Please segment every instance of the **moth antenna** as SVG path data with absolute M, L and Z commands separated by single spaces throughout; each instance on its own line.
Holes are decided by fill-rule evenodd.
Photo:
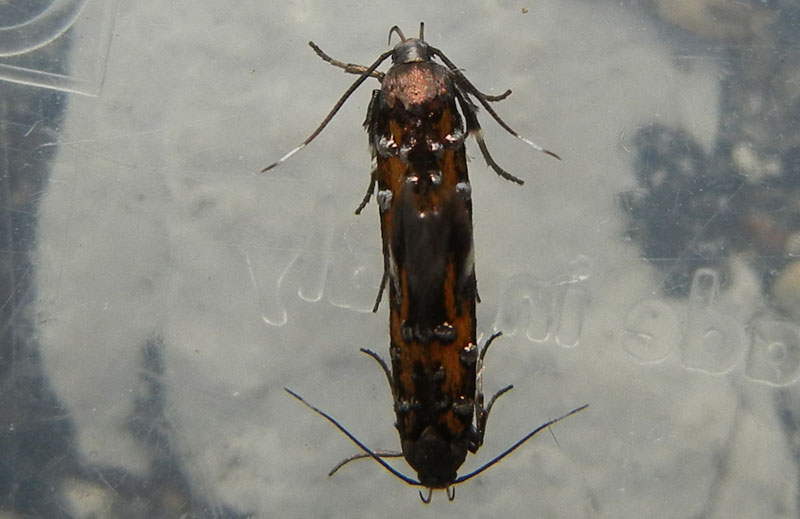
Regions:
M 503 452 L 479 468 L 467 474 L 456 479 L 452 484 L 458 484 L 466 481 L 478 475 L 497 463 L 519 447 L 542 430 L 587 408 L 589 404 L 585 404 L 555 419 L 549 421 L 541 425 L 529 433 Z
M 261 173 L 266 172 L 276 167 L 309 144 L 312 140 L 318 136 L 327 125 L 342 106 L 350 95 L 372 74 L 374 70 L 394 52 L 388 51 L 379 56 L 373 64 L 366 68 L 356 81 L 350 86 L 340 98 L 329 113 L 316 129 L 305 141 L 275 162 L 262 169 Z
M 419 40 L 424 41 L 424 22 L 420 22 L 419 39 Z
M 415 486 L 421 486 L 421 483 L 401 473 L 382 459 L 379 455 L 364 444 L 336 420 L 323 411 L 309 403 L 298 394 L 288 388 L 284 387 L 284 390 L 304 405 L 324 418 L 338 429 L 367 454 L 393 475 L 410 485 Z

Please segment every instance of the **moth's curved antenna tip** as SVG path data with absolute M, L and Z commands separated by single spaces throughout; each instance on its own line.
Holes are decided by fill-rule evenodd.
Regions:
M 261 173 L 264 173 L 276 167 L 285 161 L 298 152 L 307 145 L 304 143 L 289 152 L 282 157 L 277 161 L 267 166 L 261 170 Z
M 545 423 L 539 426 L 530 432 L 500 454 L 477 469 L 465 475 L 456 478 L 453 484 L 460 484 L 482 473 L 503 459 L 545 428 L 549 428 L 553 425 L 589 407 L 587 403 L 561 416 Z
M 537 150 L 553 157 L 559 160 L 562 160 L 559 155 L 551 151 L 546 149 L 540 145 L 531 140 L 514 133 L 511 133 L 520 140 Z
M 563 160 L 559 155 L 549 150 L 546 150 L 545 148 L 544 153 L 546 154 L 553 157 L 558 160 Z

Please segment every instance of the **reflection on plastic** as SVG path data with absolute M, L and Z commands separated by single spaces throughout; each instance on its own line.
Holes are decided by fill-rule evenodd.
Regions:
M 313 223 L 310 230 L 307 234 L 303 249 L 303 253 L 298 259 L 298 267 L 300 272 L 298 294 L 303 299 L 310 302 L 318 302 L 322 297 L 332 256 L 333 230 L 333 219 L 336 212 L 336 205 L 332 196 L 325 196 L 315 204 L 313 212 Z
M 746 332 L 746 325 L 715 307 L 715 300 L 719 287 L 719 274 L 711 269 L 699 269 L 694 276 L 685 318 L 685 331 L 681 327 L 681 319 L 673 308 L 661 301 L 652 299 L 642 301 L 633 306 L 626 315 L 622 337 L 624 349 L 640 364 L 661 362 L 680 348 L 683 367 L 716 375 L 728 373 L 744 358 L 744 373 L 751 381 L 774 386 L 787 386 L 800 380 L 800 326 L 788 321 L 757 318 L 747 325 L 751 332 L 749 337 Z M 749 348 L 746 358 L 742 353 Z
M 263 322 L 273 326 L 284 326 L 288 318 L 283 298 L 295 294 L 305 301 L 319 303 L 326 295 L 331 305 L 363 312 L 371 312 L 382 274 L 382 259 L 376 255 L 368 256 L 356 251 L 369 250 L 361 241 L 374 238 L 369 233 L 361 232 L 365 219 L 357 219 L 343 235 L 336 224 L 336 215 L 340 213 L 332 196 L 326 195 L 317 201 L 311 212 L 300 238 L 303 244 L 286 262 L 284 268 L 277 270 L 281 273 L 274 279 L 257 279 L 249 256 L 247 260 L 252 283 L 256 289 Z
M 35 15 L 25 22 L 7 27 L 0 27 L 0 56 L 11 56 L 30 52 L 40 48 L 55 40 L 71 28 L 87 4 L 89 0 L 55 0 L 44 11 Z
M 654 363 L 662 361 L 671 353 L 677 349 L 680 338 L 680 323 L 676 315 L 668 305 L 658 300 L 645 300 L 635 305 L 628 313 L 624 321 L 623 346 L 625 350 L 641 363 Z
M 255 273 L 250 256 L 245 252 L 245 257 L 252 285 L 256 293 L 257 303 L 260 310 L 262 320 L 267 324 L 274 326 L 283 326 L 287 321 L 287 313 L 285 308 L 280 302 L 278 296 L 279 292 L 277 282 L 274 290 L 267 291 L 270 297 L 265 296 L 265 291 L 260 289 L 261 284 Z
M 54 0 L 48 5 L 44 2 L 17 2 L 0 10 L 0 79 L 24 85 L 43 87 L 91 96 L 99 94 L 103 84 L 117 9 L 118 0 Z M 14 9 L 14 17 L 3 17 L 10 9 Z
M 361 312 L 371 312 L 373 303 L 383 272 L 383 261 L 377 248 L 374 243 L 374 236 L 366 228 L 374 223 L 365 218 L 356 218 L 344 234 L 344 240 L 338 240 L 334 246 L 333 263 L 329 277 L 328 299 L 334 306 L 351 309 Z M 374 254 L 368 255 L 363 251 L 374 250 Z
M 682 365 L 686 368 L 714 375 L 729 373 L 744 359 L 746 376 L 752 381 L 777 386 L 786 386 L 800 380 L 800 327 L 790 322 L 759 318 L 750 323 L 751 335 L 746 334 L 745 325 L 721 310 L 715 302 L 720 289 L 720 274 L 713 269 L 703 268 L 695 271 L 684 315 L 663 301 L 652 298 L 638 302 L 626 314 L 620 335 L 622 348 L 640 364 L 660 363 L 672 354 L 680 352 Z M 302 248 L 289 260 L 276 278 L 269 280 L 257 279 L 249 256 L 247 260 L 253 285 L 257 290 L 263 321 L 275 327 L 287 323 L 287 312 L 281 298 L 295 294 L 307 301 L 318 302 L 325 296 L 333 306 L 367 312 L 371 309 L 382 272 L 379 253 L 369 254 L 362 252 L 371 250 L 369 232 L 363 232 L 364 220 L 355 220 L 341 238 L 334 219 L 337 210 L 333 199 L 325 196 L 313 207 L 314 223 L 307 226 Z M 591 264 L 582 256 L 570 263 L 569 274 L 545 281 L 525 273 L 513 276 L 507 280 L 492 328 L 513 336 L 521 329 L 529 341 L 541 343 L 551 340 L 565 348 L 576 347 L 580 342 L 591 294 L 585 282 L 590 276 Z
M 693 278 L 689 296 L 689 304 L 686 328 L 682 345 L 683 352 L 682 361 L 685 367 L 713 374 L 728 373 L 737 363 L 745 349 L 746 337 L 743 328 L 734 318 L 718 311 L 714 306 L 714 301 L 719 289 L 719 275 L 715 270 L 705 268 L 696 270 Z
M 581 271 L 566 278 L 548 282 L 537 279 L 528 274 L 520 274 L 509 278 L 503 291 L 493 327 L 495 331 L 502 330 L 505 335 L 514 336 L 520 328 L 525 328 L 526 337 L 533 342 L 545 342 L 553 338 L 562 347 L 574 347 L 578 345 L 584 324 L 585 312 L 590 300 L 589 293 L 583 283 L 589 276 L 583 262 L 572 261 L 570 266 Z
M 762 320 L 752 326 L 752 344 L 747 362 L 746 375 L 752 379 L 772 385 L 783 386 L 793 383 L 800 377 L 800 327 L 788 321 Z
M 547 284 L 534 278 L 528 274 L 521 274 L 509 278 L 503 292 L 494 325 L 494 330 L 502 330 L 505 335 L 510 336 L 515 335 L 520 327 L 525 327 L 526 337 L 533 342 L 544 342 L 549 339 L 553 318 L 554 304 L 551 291 Z
M 563 298 L 561 306 L 556 334 L 556 343 L 561 346 L 570 348 L 578 345 L 582 331 L 585 318 L 585 311 L 590 302 L 589 292 L 582 286 L 567 286 L 563 294 Z

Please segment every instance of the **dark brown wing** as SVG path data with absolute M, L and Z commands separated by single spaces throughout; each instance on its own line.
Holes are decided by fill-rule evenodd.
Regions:
M 406 459 L 417 470 L 422 484 L 432 487 L 446 487 L 456 478 L 456 471 L 475 444 L 474 418 L 476 371 L 475 279 L 472 244 L 472 210 L 464 144 L 464 127 L 451 89 L 429 89 L 437 94 L 412 107 L 392 97 L 385 84 L 380 95 L 373 99 L 366 124 L 377 161 L 376 173 L 385 265 L 389 287 L 392 375 L 398 428 Z M 413 64 L 395 75 L 391 69 L 385 80 L 408 85 L 411 81 L 398 75 L 406 74 L 434 76 L 442 72 L 433 64 Z

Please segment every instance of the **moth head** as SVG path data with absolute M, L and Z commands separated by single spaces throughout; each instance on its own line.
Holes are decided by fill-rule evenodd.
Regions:
M 403 454 L 407 461 L 417 472 L 419 481 L 421 485 L 428 488 L 441 489 L 447 488 L 453 484 L 457 477 L 457 470 L 464 462 L 467 452 L 466 441 L 446 440 L 435 426 L 428 426 L 416 440 L 407 439 L 402 442 Z

